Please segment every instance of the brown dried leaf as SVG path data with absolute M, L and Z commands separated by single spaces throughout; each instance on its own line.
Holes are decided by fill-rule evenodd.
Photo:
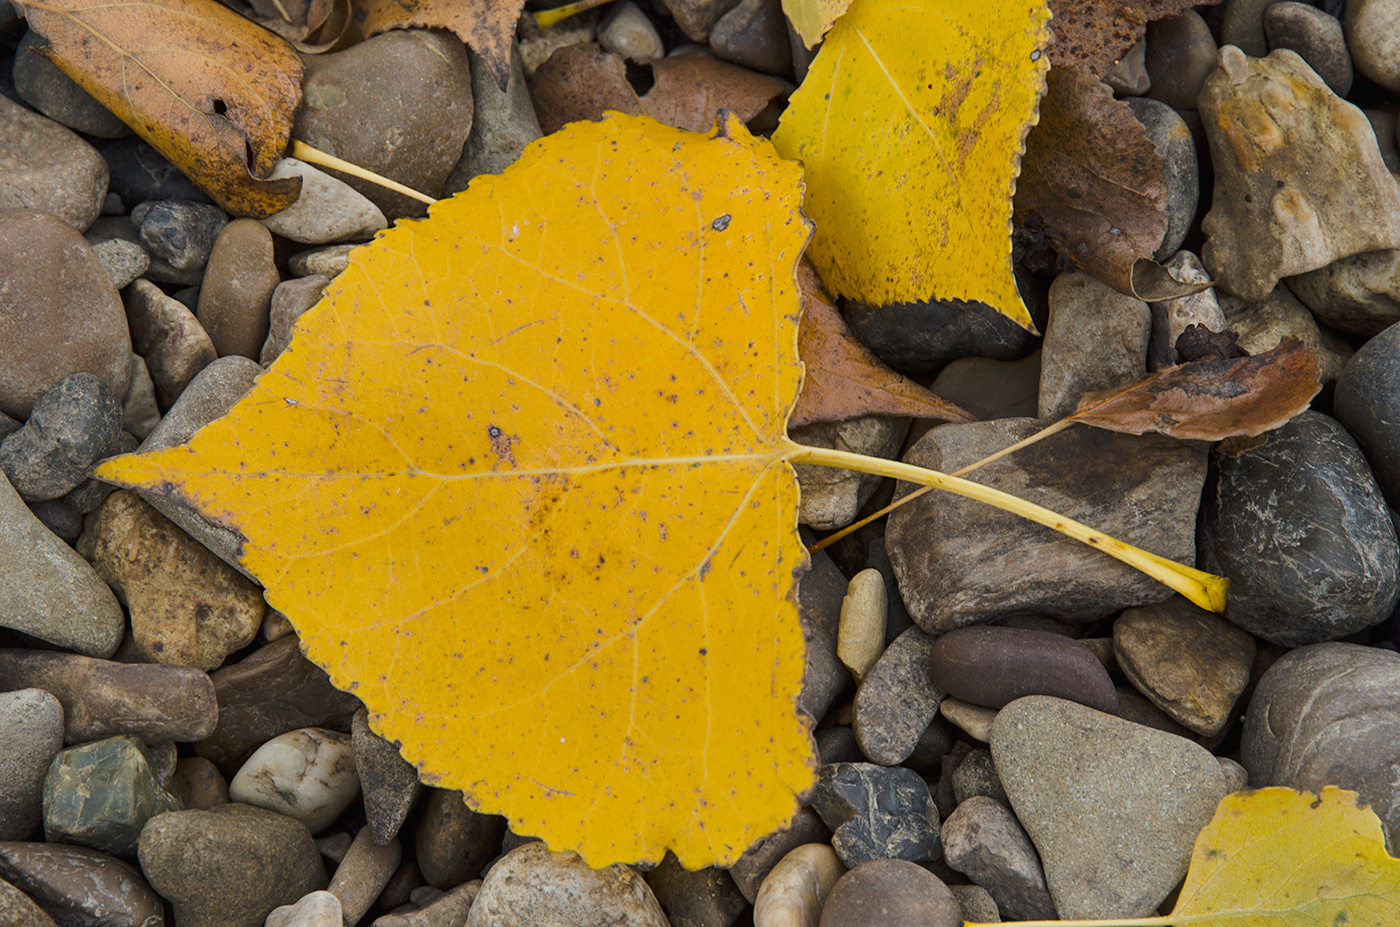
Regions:
M 1048 53 L 1053 67 L 1082 66 L 1097 77 L 1104 77 L 1131 47 L 1144 37 L 1146 26 L 1151 21 L 1178 16 L 1191 7 L 1216 5 L 1223 0 L 1048 0 L 1053 16 L 1051 26 L 1056 38 Z
M 1020 178 L 1015 191 L 1015 216 L 1022 225 L 1049 238 L 1065 257 L 1109 286 L 1138 298 L 1157 301 L 1199 292 L 1209 284 L 1181 283 L 1149 258 L 1162 242 L 1166 229 L 1167 189 L 1161 157 L 1126 103 L 1114 99 L 1110 87 L 1080 67 L 1053 68 L 1048 75 L 1048 91 L 1040 104 L 1040 121 L 1028 134 Z
M 353 0 L 354 18 L 366 38 L 391 29 L 404 28 L 442 28 L 453 32 L 488 64 L 499 88 L 503 91 L 507 88 L 511 67 L 511 57 L 516 27 L 526 0 Z
M 279 38 L 212 0 L 17 0 L 14 5 L 35 32 L 50 40 L 43 53 L 87 91 L 169 159 L 226 210 L 240 216 L 266 217 L 289 206 L 299 195 L 301 178 L 263 180 L 285 152 L 300 94 L 302 63 L 294 50 Z
M 529 85 L 542 131 L 548 135 L 572 121 L 601 119 L 604 112 L 611 110 L 635 115 L 644 114 L 674 127 L 694 131 L 708 131 L 715 123 L 716 113 L 727 108 L 742 121 L 750 120 L 784 89 L 781 81 L 720 60 L 705 52 L 647 62 L 654 75 L 654 86 L 640 99 L 627 79 L 624 60 L 594 44 L 575 44 L 558 49 L 531 77 Z
M 1096 427 L 1135 435 L 1151 431 L 1181 439 L 1214 441 L 1237 436 L 1255 436 L 1278 427 L 1306 409 L 1321 387 L 1318 358 L 1296 338 L 1288 337 L 1268 352 L 1247 358 L 1202 360 L 1165 368 L 1144 380 L 1124 388 L 1085 394 L 1069 419 Z
M 854 336 L 823 290 L 814 270 L 804 261 L 797 272 L 805 310 L 799 333 L 799 354 L 807 368 L 802 390 L 788 422 L 789 428 L 819 422 L 835 422 L 865 415 L 898 415 L 958 422 L 974 421 L 975 417 L 912 380 L 888 368 Z
M 223 4 L 280 36 L 300 52 L 307 54 L 320 54 L 333 50 L 349 33 L 351 0 L 287 0 L 274 3 L 267 0 L 223 0 Z

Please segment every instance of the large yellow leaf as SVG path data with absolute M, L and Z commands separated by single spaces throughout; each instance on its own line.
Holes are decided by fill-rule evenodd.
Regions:
M 592 865 L 660 859 L 668 847 L 689 867 L 730 863 L 754 840 L 788 821 L 815 773 L 809 723 L 796 709 L 803 676 L 803 640 L 792 588 L 806 557 L 796 532 L 797 488 L 783 428 L 802 376 L 796 346 L 800 306 L 794 271 L 809 230 L 798 210 L 801 172 L 732 119 L 715 137 L 682 132 L 641 117 L 612 117 L 601 123 L 577 123 L 529 149 L 519 163 L 359 250 L 322 302 L 299 322 L 290 346 L 235 409 L 180 447 L 103 464 L 100 477 L 188 502 L 244 537 L 242 560 L 297 627 L 309 656 L 370 707 L 372 724 L 439 786 L 464 789 L 476 808 L 508 815 L 514 829 L 581 852 Z
M 1031 321 L 1016 289 L 1010 266 L 1012 196 L 1026 133 L 1035 120 L 1038 99 L 1045 87 L 1048 10 L 1043 0 L 855 0 L 831 30 L 772 138 L 781 154 L 804 162 L 807 189 L 803 207 L 817 228 L 808 254 L 830 290 L 872 304 L 950 298 L 982 301 L 1030 328 Z

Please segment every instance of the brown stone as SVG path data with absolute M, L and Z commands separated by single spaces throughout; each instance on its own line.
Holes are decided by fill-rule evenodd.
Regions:
M 1229 720 L 1232 707 L 1247 684 L 1256 649 L 1253 637 L 1242 629 L 1177 595 L 1165 602 L 1127 610 L 1115 623 L 1113 630 L 1116 660 L 1133 685 L 1169 716 L 1195 732 L 1209 736 L 1222 732 Z
M 1071 638 L 1048 632 L 1008 627 L 970 627 L 952 630 L 934 640 L 929 655 L 931 678 L 950 695 L 973 704 L 997 709 L 1022 696 L 1036 694 L 1064 698 L 1115 715 L 1118 707 L 1113 683 L 1106 669 L 1089 648 Z
M 119 399 L 126 395 L 129 381 L 131 341 L 119 296 L 107 271 L 82 235 L 71 225 L 56 216 L 21 210 L 0 214 L 0 268 L 4 269 L 4 286 L 0 288 L 0 412 L 21 421 L 27 419 L 35 401 L 67 377 L 77 372 L 89 372 L 104 381 Z
M 418 819 L 415 847 L 416 857 L 425 880 L 431 885 L 445 890 L 478 876 L 484 865 L 500 852 L 506 822 L 500 816 L 480 814 L 467 806 L 461 792 L 434 788 L 429 790 Z
M 0 842 L 0 876 L 40 904 L 58 925 L 128 925 L 132 927 L 165 927 L 164 909 L 161 900 L 133 866 L 91 848 L 54 843 Z M 12 922 L 0 920 L 8 926 Z
M 229 802 L 229 784 L 212 762 L 201 757 L 188 757 L 178 760 L 169 788 L 184 809 L 205 810 Z
M 0 212 L 16 209 L 31 210 L 59 217 L 81 231 L 86 230 L 98 215 L 107 190 L 109 173 L 107 164 L 94 148 L 64 126 L 37 114 L 0 95 Z
M 671 927 L 730 927 L 748 905 L 726 870 L 713 867 L 689 870 L 682 866 L 674 855 L 668 854 L 657 867 L 646 873 L 645 878 L 666 915 Z
M 196 317 L 207 332 L 219 356 L 238 355 L 257 360 L 268 334 L 271 297 L 280 280 L 275 264 L 272 235 L 263 224 L 254 219 L 235 219 L 221 230 L 212 250 L 201 287 Z
M 130 733 L 150 745 L 170 741 L 191 742 L 209 736 L 218 720 L 213 686 L 207 673 L 187 667 L 120 663 L 61 653 L 10 649 L 0 651 L 0 678 L 14 688 L 35 687 L 51 692 L 64 707 L 65 742 L 71 745 Z
M 56 927 L 53 919 L 40 908 L 36 902 L 10 883 L 0 880 L 0 924 L 5 924 L 11 927 Z
M 145 360 L 161 410 L 169 409 L 191 381 L 201 370 L 216 359 L 217 353 L 208 335 L 190 310 L 149 281 L 138 278 L 124 292 L 126 315 L 131 328 L 133 347 Z
M 873 762 L 883 765 L 900 764 L 913 753 L 922 734 L 936 715 L 939 703 L 947 694 L 935 681 L 930 658 L 937 641 L 916 626 L 906 630 L 887 647 L 862 682 L 855 698 L 853 728 L 862 753 Z
M 811 807 L 802 806 L 788 827 L 774 832 L 756 841 L 728 871 L 746 900 L 753 904 L 764 879 L 787 854 L 798 847 L 810 843 L 829 843 L 831 832 Z
M 896 859 L 877 859 L 851 870 L 836 883 L 822 908 L 820 927 L 867 927 L 877 924 L 881 927 L 961 927 L 963 922 L 960 905 L 947 886 L 935 875 L 915 863 Z
M 1200 256 L 1223 290 L 1247 300 L 1263 300 L 1283 277 L 1309 272 L 1355 253 L 1400 248 L 1400 188 L 1384 164 L 1369 120 L 1360 109 L 1338 98 L 1296 52 L 1280 49 L 1261 59 L 1249 58 L 1237 48 L 1226 45 L 1200 94 L 1199 109 L 1209 140 L 1215 174 L 1215 195 L 1202 227 L 1208 238 Z
M 219 667 L 229 654 L 251 643 L 266 611 L 260 589 L 133 493 L 124 490 L 113 493 L 87 520 L 77 547 L 128 608 L 136 651 L 143 662 L 191 666 L 207 671 Z

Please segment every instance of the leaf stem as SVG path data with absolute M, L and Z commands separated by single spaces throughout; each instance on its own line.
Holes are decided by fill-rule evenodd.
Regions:
M 1178 923 L 1170 915 L 1138 918 L 1126 918 L 1069 920 L 1038 920 L 986 923 L 976 922 L 964 922 L 963 927 L 1165 927 Z
M 352 163 L 321 151 L 303 142 L 294 139 L 291 149 L 291 156 L 305 162 L 331 168 L 385 188 L 429 205 L 439 202 L 433 198 Z
M 533 14 L 536 21 L 540 28 L 547 28 L 567 18 L 613 1 L 614 0 L 578 0 L 574 2 L 549 10 L 540 11 Z
M 920 488 L 890 503 L 879 510 L 839 530 L 808 547 L 809 553 L 815 553 L 828 547 L 861 528 L 931 491 L 936 487 L 929 485 Z M 1055 422 L 1043 429 L 1011 445 L 949 474 L 954 477 L 960 477 L 998 459 L 1065 429 L 1076 422 L 1071 416 Z
M 836 450 L 792 444 L 786 458 L 789 462 L 832 467 L 890 477 L 940 489 L 985 503 L 1043 525 L 1103 551 L 1164 584 L 1201 607 L 1214 612 L 1224 612 L 1228 580 L 1175 562 L 1118 540 L 1043 507 L 987 486 L 943 473 L 899 462 Z

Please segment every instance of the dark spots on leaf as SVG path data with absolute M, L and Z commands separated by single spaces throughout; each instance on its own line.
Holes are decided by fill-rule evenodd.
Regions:
M 725 214 L 715 219 L 712 223 L 712 229 L 716 231 L 723 231 L 727 229 L 730 223 L 732 218 L 730 214 Z
M 699 648 L 699 655 L 704 656 L 708 655 L 708 648 Z

